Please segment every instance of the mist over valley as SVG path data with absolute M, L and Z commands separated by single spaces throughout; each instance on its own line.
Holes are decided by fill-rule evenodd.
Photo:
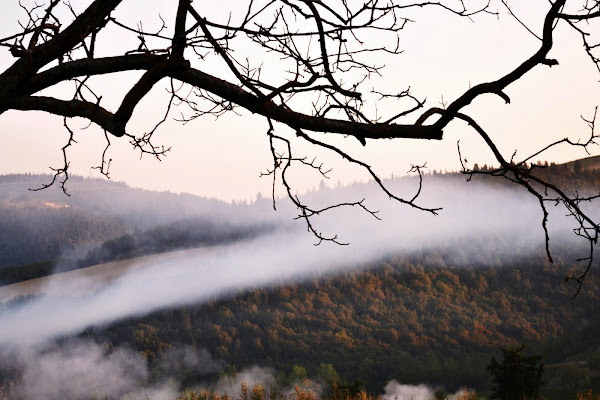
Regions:
M 428 207 L 444 207 L 436 217 L 388 200 L 369 182 L 302 193 L 302 200 L 317 207 L 342 201 L 363 201 L 381 220 L 358 208 L 332 210 L 310 220 L 325 235 L 337 235 L 344 246 L 317 240 L 285 199 L 277 201 L 277 212 L 273 212 L 271 199 L 259 198 L 251 203 L 232 204 L 186 195 L 142 191 L 111 182 L 74 178 L 69 197 L 53 189 L 30 193 L 25 189 L 47 178 L 43 176 L 5 176 L 0 179 L 0 210 L 12 218 L 0 220 L 2 243 L 0 302 L 0 385 L 9 398 L 82 398 L 81 386 L 110 398 L 149 396 L 154 399 L 174 398 L 187 389 L 203 387 L 236 396 L 242 381 L 289 389 L 306 377 L 312 381 L 310 390 L 326 396 L 334 380 L 348 391 L 354 386 L 388 399 L 405 396 L 426 400 L 439 388 L 457 394 L 463 386 L 485 394 L 491 385 L 486 366 L 499 347 L 528 344 L 528 351 L 544 353 L 549 370 L 548 396 L 598 385 L 597 374 L 600 355 L 599 282 L 593 273 L 586 280 L 581 293 L 572 300 L 578 285 L 563 278 L 580 273 L 588 245 L 572 235 L 573 225 L 562 210 L 550 209 L 549 228 L 553 264 L 546 257 L 539 205 L 527 192 L 486 178 L 467 181 L 461 174 L 427 174 L 420 203 Z M 543 170 L 584 190 L 597 188 L 600 176 L 593 168 L 578 171 L 568 165 Z M 416 190 L 417 178 L 399 178 L 386 182 L 393 191 L 406 196 Z M 86 372 L 80 375 L 62 366 L 80 358 Z M 562 380 L 566 372 L 579 378 Z M 97 374 L 95 381 L 84 378 Z

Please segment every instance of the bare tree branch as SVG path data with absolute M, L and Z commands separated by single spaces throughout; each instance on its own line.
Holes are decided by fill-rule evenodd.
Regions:
M 493 94 L 510 104 L 505 88 L 522 79 L 538 65 L 553 66 L 559 62 L 549 57 L 557 24 L 562 22 L 580 35 L 585 52 L 600 72 L 600 43 L 587 26 L 600 16 L 600 0 L 590 0 L 576 13 L 564 12 L 568 0 L 554 0 L 544 13 L 542 34 L 538 35 L 516 16 L 506 0 L 500 0 L 511 15 L 541 42 L 540 47 L 514 68 L 495 80 L 474 85 L 451 101 L 442 99 L 442 107 L 424 108 L 426 103 L 407 90 L 394 94 L 364 87 L 375 76 L 381 75 L 384 67 L 373 62 L 375 54 L 396 55 L 402 53 L 400 36 L 407 25 L 415 21 L 407 16 L 409 10 L 435 8 L 451 15 L 473 20 L 479 15 L 498 15 L 489 2 L 470 9 L 463 0 L 453 3 L 444 0 L 404 2 L 373 0 L 346 1 L 286 0 L 265 2 L 258 5 L 251 1 L 224 20 L 212 17 L 200 6 L 192 7 L 190 0 L 178 0 L 174 20 L 160 20 L 157 27 L 146 31 L 141 22 L 134 29 L 112 14 L 123 0 L 95 0 L 79 15 L 70 4 L 51 0 L 47 3 L 23 8 L 27 18 L 20 31 L 0 39 L 0 47 L 6 47 L 17 60 L 0 75 L 0 114 L 12 109 L 45 111 L 62 117 L 70 139 L 62 150 L 64 162 L 55 172 L 51 185 L 59 181 L 64 191 L 69 169 L 67 149 L 76 142 L 66 118 L 81 117 L 100 127 L 107 143 L 98 169 L 107 176 L 111 159 L 106 160 L 112 137 L 125 137 L 138 152 L 161 159 L 170 149 L 153 143 L 154 134 L 167 119 L 173 107 L 182 106 L 185 110 L 177 120 L 187 123 L 207 115 L 215 117 L 244 110 L 263 117 L 269 124 L 267 135 L 273 164 L 264 174 L 273 178 L 272 195 L 275 209 L 275 186 L 279 180 L 290 200 L 299 210 L 298 217 L 318 240 L 344 244 L 335 234 L 323 234 L 314 224 L 313 217 L 339 207 L 357 207 L 377 218 L 376 212 L 366 207 L 364 199 L 333 204 L 317 210 L 304 203 L 295 192 L 289 178 L 292 168 L 310 168 L 326 180 L 330 171 L 313 157 L 296 156 L 294 145 L 300 142 L 336 155 L 366 171 L 384 193 L 397 202 L 436 215 L 441 208 L 421 206 L 419 200 L 424 182 L 423 165 L 412 166 L 409 172 L 419 175 L 414 196 L 404 198 L 392 193 L 372 166 L 342 147 L 328 143 L 323 134 L 339 134 L 366 145 L 368 140 L 395 139 L 441 140 L 447 126 L 458 121 L 466 122 L 483 140 L 498 162 L 499 167 L 484 171 L 470 168 L 459 154 L 462 170 L 470 178 L 482 174 L 507 179 L 528 191 L 540 204 L 548 260 L 552 260 L 549 242 L 547 203 L 561 204 L 578 225 L 575 234 L 590 242 L 590 256 L 580 259 L 588 264 L 581 275 L 570 277 L 581 285 L 592 265 L 594 247 L 600 231 L 598 224 L 580 205 L 597 197 L 572 194 L 539 175 L 531 160 L 558 146 L 576 146 L 586 150 L 596 142 L 595 117 L 584 119 L 591 131 L 589 140 L 577 142 L 566 138 L 549 144 L 520 161 L 503 156 L 492 137 L 464 110 L 481 96 Z M 130 132 L 128 125 L 143 99 L 161 83 L 168 89 L 169 101 L 161 120 L 148 132 Z M 111 110 L 103 102 L 103 89 L 92 84 L 94 76 L 119 74 L 128 71 L 142 71 L 141 77 L 129 85 L 116 110 Z M 103 39 L 100 33 L 107 25 L 133 38 L 138 47 L 103 57 L 96 57 L 96 50 Z M 369 91 L 381 101 L 396 99 L 398 104 L 388 116 L 370 112 L 364 106 Z M 39 92 L 70 80 L 75 85 L 70 100 L 59 99 Z M 264 59 L 271 57 L 281 63 L 281 75 L 265 73 Z M 372 31 L 387 39 L 373 44 L 361 39 L 361 32 Z M 265 57 L 243 57 L 245 49 Z M 207 66 L 210 61 L 222 68 L 216 73 Z M 276 123 L 292 128 L 286 135 Z

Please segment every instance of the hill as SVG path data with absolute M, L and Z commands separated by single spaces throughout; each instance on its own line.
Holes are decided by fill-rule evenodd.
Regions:
M 289 225 L 288 217 L 293 216 L 290 204 L 285 200 L 280 202 L 279 213 L 273 213 L 268 199 L 260 199 L 254 204 L 232 204 L 217 200 L 190 195 L 130 188 L 125 183 L 74 176 L 69 179 L 69 197 L 56 186 L 39 191 L 30 191 L 49 183 L 51 175 L 20 174 L 16 175 L 0 175 L 0 268 L 21 266 L 34 263 L 55 264 L 61 258 L 73 258 L 77 265 L 79 258 L 89 258 L 78 266 L 124 258 L 123 254 L 101 257 L 89 253 L 96 246 L 96 252 L 106 252 L 107 247 L 114 247 L 116 243 L 103 243 L 112 240 L 126 242 L 132 234 L 147 245 L 134 249 L 132 256 L 175 249 L 175 245 L 150 250 L 148 243 L 153 241 L 141 238 L 140 231 L 161 230 L 162 242 L 168 242 L 167 236 L 180 241 L 187 232 L 204 230 L 202 225 L 214 230 L 218 226 L 228 225 L 230 232 L 234 226 L 246 227 L 253 225 Z M 559 165 L 555 164 L 535 170 L 539 175 L 562 186 L 568 191 L 584 193 L 595 192 L 600 185 L 600 157 L 591 157 Z M 372 191 L 372 184 L 355 184 L 334 189 L 323 188 L 319 191 L 306 194 L 308 201 L 318 204 L 335 199 L 346 201 L 365 191 Z M 523 189 L 505 180 L 487 176 L 478 176 L 464 188 L 487 185 L 516 192 Z M 437 174 L 425 178 L 424 192 L 438 183 L 464 182 L 465 176 L 457 173 Z M 399 192 L 413 191 L 414 178 L 396 178 L 385 183 Z M 190 225 L 190 221 L 196 221 L 197 227 L 175 227 L 175 225 Z M 182 243 L 182 247 L 189 247 L 193 243 Z M 435 206 L 444 206 L 440 200 Z
M 56 185 L 43 190 L 34 191 L 51 181 L 51 175 L 22 174 L 0 175 L 0 203 L 18 205 L 36 204 L 48 208 L 70 208 L 97 215 L 102 215 L 119 219 L 129 226 L 136 226 L 144 228 L 166 223 L 191 215 L 198 215 L 204 213 L 212 213 L 221 214 L 228 209 L 231 205 L 222 201 L 185 194 L 176 194 L 168 192 L 160 192 L 131 188 L 124 183 L 102 179 L 73 176 L 69 178 L 68 187 L 68 197 Z
M 595 171 L 600 170 L 600 156 L 594 156 L 572 161 L 562 164 L 574 172 L 591 171 Z
M 324 273 L 305 274 L 300 281 L 269 280 L 263 288 L 253 288 L 252 282 L 232 286 L 224 295 L 217 291 L 209 301 L 186 288 L 190 300 L 181 299 L 183 280 L 168 281 L 177 304 L 191 303 L 187 306 L 158 304 L 151 315 L 136 316 L 134 302 L 156 302 L 156 291 L 135 289 L 144 283 L 133 273 L 126 288 L 130 317 L 111 323 L 91 326 L 77 337 L 98 344 L 109 358 L 126 348 L 143 357 L 153 383 L 176 380 L 179 390 L 257 367 L 272 367 L 279 383 L 285 386 L 304 376 L 322 379 L 325 371 L 347 387 L 363 382 L 371 393 L 381 393 L 392 379 L 404 384 L 424 383 L 453 391 L 464 384 L 485 391 L 490 383 L 485 367 L 498 347 L 527 343 L 529 351 L 544 354 L 549 367 L 547 393 L 550 398 L 573 398 L 575 391 L 591 387 L 599 390 L 600 350 L 600 283 L 596 275 L 590 275 L 581 294 L 571 300 L 575 287 L 563 279 L 582 267 L 575 261 L 584 249 L 565 237 L 553 234 L 563 223 L 557 215 L 551 217 L 552 243 L 555 263 L 550 265 L 545 255 L 535 200 L 510 183 L 484 176 L 466 184 L 461 174 L 437 174 L 426 177 L 423 202 L 436 201 L 447 207 L 447 212 L 433 221 L 410 209 L 393 216 L 385 207 L 386 199 L 373 201 L 385 219 L 367 230 L 354 210 L 339 215 L 337 229 L 343 229 L 357 245 L 315 261 L 322 263 Z M 196 245 L 193 228 L 180 238 L 181 221 L 168 222 L 152 224 L 92 247 L 80 260 L 105 261 L 108 253 L 117 259 L 173 248 Z M 221 277 L 236 278 L 242 270 L 249 276 L 262 275 L 263 270 L 299 267 L 310 257 L 306 250 L 298 253 L 293 245 L 298 236 L 282 236 L 277 249 L 252 247 L 241 257 L 230 257 L 240 265 L 225 272 L 221 264 L 189 269 L 201 271 L 193 277 L 216 285 Z M 596 191 L 600 180 L 600 169 L 552 165 L 537 171 L 571 190 Z M 241 221 L 248 221 L 251 228 L 265 226 L 259 205 L 246 206 L 223 205 L 233 210 L 229 229 L 223 219 L 206 219 L 224 232 L 237 232 Z M 371 193 L 372 184 L 355 184 L 306 194 L 306 198 L 317 203 Z M 183 354 L 206 353 L 213 367 L 206 369 L 185 366 Z M 412 177 L 388 181 L 395 190 L 414 189 Z M 37 299 L 23 299 L 0 305 L 0 316 L 10 314 L 12 306 Z M 61 337 L 52 342 L 57 346 L 68 345 L 70 338 Z M 6 380 L 20 372 L 5 373 Z M 276 224 L 278 229 L 287 229 L 288 224 Z M 176 267 L 164 264 L 165 273 Z M 250 230 L 251 237 L 262 232 Z
M 99 179 L 91 179 L 74 176 L 69 181 L 69 197 L 56 187 L 34 192 L 28 189 L 37 188 L 50 181 L 50 175 L 0 175 L 0 267 L 14 267 L 11 272 L 0 270 L 0 282 L 14 282 L 27 278 L 44 275 L 56 265 L 64 270 L 119 259 L 198 245 L 211 245 L 230 241 L 256 234 L 270 224 L 269 217 L 258 216 L 246 204 L 231 204 L 221 201 L 191 195 L 133 189 L 122 183 Z M 21 269 L 21 278 L 16 272 L 15 268 Z
M 427 384 L 455 390 L 465 385 L 480 390 L 489 388 L 489 377 L 485 367 L 498 347 L 528 343 L 530 351 L 544 353 L 547 363 L 563 362 L 579 354 L 585 359 L 600 358 L 600 281 L 590 278 L 583 293 L 571 300 L 574 287 L 564 284 L 564 276 L 576 267 L 567 265 L 548 267 L 544 254 L 515 264 L 499 256 L 494 267 L 461 265 L 454 264 L 450 255 L 434 251 L 425 251 L 420 254 L 407 255 L 401 254 L 362 266 L 362 270 L 340 274 L 332 277 L 317 277 L 302 284 L 283 284 L 271 289 L 261 289 L 239 294 L 230 300 L 218 300 L 196 306 L 177 308 L 117 323 L 106 329 L 90 331 L 86 333 L 115 346 L 126 344 L 143 353 L 151 365 L 165 351 L 179 345 L 201 346 L 228 365 L 229 370 L 239 371 L 254 365 L 274 367 L 283 384 L 296 365 L 305 368 L 309 377 L 317 377 L 321 364 L 331 364 L 343 382 L 349 383 L 359 378 L 372 393 L 382 393 L 385 384 L 393 379 L 406 384 Z M 564 390 L 562 381 L 555 379 L 554 391 Z M 468 252 L 476 252 L 478 243 L 463 248 Z M 590 381 L 590 368 L 586 366 L 581 373 Z M 187 384 L 202 377 L 194 375 Z M 431 267 L 431 260 L 436 260 L 436 267 Z

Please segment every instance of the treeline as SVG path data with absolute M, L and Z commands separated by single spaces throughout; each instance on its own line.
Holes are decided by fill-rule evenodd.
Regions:
M 131 226 L 137 226 L 143 229 L 171 222 L 189 216 L 198 216 L 211 214 L 216 217 L 226 216 L 228 212 L 234 218 L 239 216 L 240 207 L 212 198 L 208 198 L 187 194 L 179 194 L 168 192 L 160 192 L 129 187 L 124 182 L 116 182 L 104 179 L 85 178 L 76 176 L 71 176 L 66 184 L 66 188 L 70 196 L 65 195 L 58 185 L 39 191 L 30 191 L 49 183 L 53 178 L 49 175 L 18 174 L 20 175 L 0 175 L 0 204 L 51 203 L 68 207 L 95 214 L 120 218 Z
M 253 215 L 251 206 L 243 204 L 229 204 L 222 201 L 190 195 L 134 189 L 122 183 L 74 176 L 69 179 L 67 189 L 72 196 L 67 196 L 57 186 L 36 192 L 29 190 L 41 187 L 52 179 L 50 175 L 20 174 L 16 175 L 0 175 L 0 282 L 16 282 L 25 277 L 46 275 L 45 269 L 30 265 L 58 260 L 57 264 L 64 270 L 137 255 L 187 247 L 195 245 L 226 243 L 248 237 L 264 231 L 268 217 Z M 2 271 L 3 267 L 15 267 L 28 266 L 22 274 L 14 271 Z M 59 260 L 66 255 L 74 260 Z M 96 247 L 88 252 L 87 247 Z M 86 254 L 77 254 L 83 250 Z
M 61 235 L 49 235 L 48 240 L 54 239 L 56 245 L 52 247 L 54 251 L 40 252 L 42 258 L 56 258 L 50 260 L 8 267 L 0 268 L 0 286 L 6 285 L 49 275 L 58 272 L 63 272 L 103 263 L 146 255 L 187 248 L 230 244 L 236 241 L 252 238 L 272 231 L 274 227 L 268 224 L 242 225 L 233 225 L 226 223 L 218 224 L 210 220 L 195 218 L 175 222 L 145 230 L 136 229 L 130 234 L 126 234 L 113 239 L 106 240 L 100 245 L 91 248 L 80 258 L 59 258 L 61 249 L 60 244 L 66 242 Z M 13 247 L 5 246 L 5 250 L 14 249 L 17 255 L 18 246 Z M 15 257 L 6 257 L 7 263 L 11 260 L 21 260 Z M 78 231 L 72 227 L 65 232 L 73 233 Z M 21 259 L 26 259 L 27 254 L 23 254 Z M 40 229 L 41 234 L 45 233 Z
M 214 356 L 225 361 L 230 369 L 237 370 L 256 364 L 273 367 L 280 372 L 279 379 L 285 379 L 297 368 L 304 368 L 308 377 L 315 376 L 323 363 L 332 365 L 342 382 L 351 382 L 357 378 L 363 379 L 369 392 L 380 393 L 388 381 L 394 379 L 407 384 L 429 383 L 456 389 L 464 385 L 475 388 L 489 388 L 489 377 L 485 367 L 498 347 L 527 343 L 532 350 L 546 355 L 548 362 L 561 361 L 574 354 L 586 354 L 600 345 L 600 284 L 594 276 L 586 281 L 585 290 L 573 300 L 574 287 L 564 283 L 564 277 L 575 271 L 572 265 L 549 266 L 543 254 L 523 264 L 504 263 L 498 258 L 494 267 L 458 266 L 445 262 L 455 256 L 441 252 L 432 251 L 410 256 L 398 255 L 364 266 L 362 271 L 345 273 L 334 277 L 316 278 L 312 281 L 243 293 L 228 300 L 158 312 L 146 317 L 120 322 L 99 333 L 114 345 L 126 343 L 146 355 L 150 364 L 163 352 L 180 343 L 207 348 Z M 425 267 L 430 259 L 436 259 L 437 267 Z M 582 372 L 590 383 L 590 369 Z
M 210 220 L 199 218 L 182 220 L 142 231 L 138 229 L 131 234 L 124 235 L 120 237 L 106 241 L 101 245 L 91 250 L 82 258 L 76 261 L 76 268 L 80 268 L 106 262 L 144 255 L 159 253 L 180 249 L 204 246 L 223 245 L 230 244 L 236 241 L 252 238 L 271 231 L 275 228 L 271 224 L 251 225 L 232 225 L 226 222 L 218 224 Z
M 113 237 L 122 235 L 130 230 L 128 226 L 116 218 L 93 214 L 63 206 L 58 206 L 35 203 L 23 204 L 0 204 L 0 268 L 8 266 L 17 266 L 37 262 L 57 259 L 65 252 L 79 246 L 91 245 Z
M 535 164 L 528 164 L 523 167 L 528 168 L 532 168 L 532 173 L 548 182 L 553 184 L 560 188 L 568 194 L 578 192 L 582 194 L 598 194 L 598 189 L 600 186 L 600 157 L 590 157 L 562 164 L 543 162 L 539 162 Z M 473 176 L 475 181 L 481 181 L 492 184 L 497 183 L 503 184 L 509 187 L 520 188 L 508 180 L 501 177 L 488 175 L 474 174 Z M 475 164 L 472 169 L 481 172 L 489 172 L 495 169 L 486 165 L 480 166 Z M 458 174 L 464 177 L 468 177 L 468 175 Z
M 328 384 L 326 390 L 316 391 L 310 387 L 311 383 L 309 379 L 294 385 L 294 389 L 286 392 L 280 388 L 274 387 L 269 387 L 263 384 L 256 384 L 250 387 L 246 382 L 242 382 L 237 393 L 219 393 L 205 389 L 195 390 L 186 389 L 177 400 L 384 400 L 383 396 L 370 394 L 361 387 L 354 385 L 339 385 L 336 383 Z M 452 397 L 455 400 L 478 400 L 482 398 L 474 391 L 465 388 Z M 440 389 L 434 393 L 434 398 L 431 400 L 447 400 L 451 397 L 446 392 Z M 590 392 L 590 398 L 583 398 L 580 400 L 596 400 Z
M 229 204 L 217 200 L 182 194 L 162 193 L 130 188 L 123 183 L 77 177 L 72 177 L 69 182 L 70 198 L 56 187 L 33 193 L 27 189 L 40 187 L 50 179 L 49 175 L 22 174 L 18 175 L 0 175 L 0 267 L 22 265 L 56 259 L 64 252 L 77 247 L 95 245 L 114 238 L 115 243 L 108 243 L 94 254 L 90 253 L 88 261 L 81 264 L 90 265 L 94 259 L 115 259 L 122 256 L 120 246 L 129 246 L 130 236 L 136 228 L 145 231 L 154 228 L 168 230 L 168 225 L 186 218 L 211 220 L 216 224 L 224 223 L 246 225 L 276 217 L 272 212 L 261 214 L 260 204 L 269 208 L 268 200 L 262 199 L 253 205 Z M 595 157 L 564 164 L 541 164 L 535 168 L 535 173 L 569 192 L 578 192 L 584 194 L 595 194 L 600 186 L 600 171 L 597 167 L 600 163 Z M 481 184 L 503 187 L 510 190 L 524 190 L 505 179 L 478 174 L 469 184 L 474 186 Z M 448 182 L 463 181 L 468 177 L 458 173 L 438 174 L 436 178 Z M 168 234 L 181 235 L 180 230 L 174 228 L 173 232 L 155 233 L 164 236 Z M 158 244 L 181 240 L 176 237 L 171 239 L 164 237 Z M 476 166 L 478 170 L 489 171 L 487 166 Z M 116 251 L 111 247 L 117 247 L 116 258 L 109 255 Z M 144 239 L 133 238 L 139 242 L 148 242 Z M 351 186 L 339 190 L 352 190 Z M 211 227 L 216 234 L 220 231 Z M 400 183 L 403 178 L 393 181 Z M 156 228 L 162 225 L 166 228 Z
M 0 271 L 0 287 L 3 286 L 28 280 L 50 275 L 54 272 L 57 261 L 55 260 L 48 260 L 50 261 L 45 261 L 16 266 L 1 268 Z

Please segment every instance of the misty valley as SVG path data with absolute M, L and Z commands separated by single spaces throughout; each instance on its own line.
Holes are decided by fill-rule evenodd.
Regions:
M 597 399 L 600 392 L 600 284 L 595 265 L 578 292 L 578 283 L 565 277 L 581 275 L 588 244 L 572 234 L 573 226 L 562 210 L 550 210 L 548 226 L 553 263 L 547 259 L 540 206 L 523 189 L 482 175 L 468 182 L 465 175 L 433 171 L 425 175 L 422 197 L 426 207 L 443 206 L 438 217 L 392 203 L 369 183 L 323 186 L 304 195 L 311 204 L 327 204 L 341 199 L 366 200 L 382 221 L 358 210 L 335 210 L 312 219 L 318 230 L 337 235 L 348 246 L 317 242 L 289 202 L 279 201 L 274 213 L 271 199 L 258 196 L 254 201 L 229 203 L 190 195 L 134 189 L 111 181 L 71 177 L 68 197 L 56 188 L 30 192 L 49 180 L 48 175 L 0 175 L 0 399 L 174 399 L 231 400 L 469 399 L 490 398 L 497 383 L 492 360 L 505 361 L 511 356 L 544 370 L 537 397 L 551 399 Z M 596 191 L 600 184 L 600 160 L 596 157 L 538 169 L 544 178 L 581 193 Z M 392 178 L 387 184 L 400 194 L 415 191 L 415 177 Z M 593 216 L 600 213 L 598 203 L 585 204 Z

